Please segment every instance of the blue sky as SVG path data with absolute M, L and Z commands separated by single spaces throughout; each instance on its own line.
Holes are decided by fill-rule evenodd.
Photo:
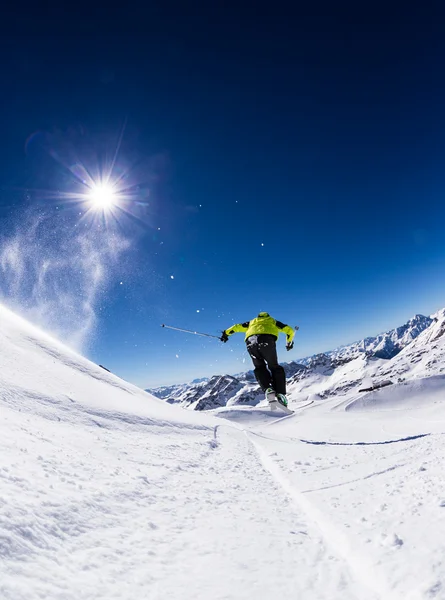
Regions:
M 216 334 L 225 327 L 267 311 L 280 320 L 301 326 L 293 352 L 280 352 L 282 360 L 295 359 L 400 325 L 415 313 L 430 313 L 445 305 L 444 182 L 444 40 L 440 10 L 435 14 L 364 14 L 358 12 L 301 14 L 297 20 L 278 14 L 211 14 L 189 15 L 147 14 L 120 19 L 110 13 L 106 27 L 98 32 L 90 22 L 56 35 L 31 21 L 22 23 L 22 34 L 2 40 L 6 96 L 2 113 L 0 233 L 8 238 L 19 224 L 23 210 L 37 210 L 53 223 L 56 211 L 63 212 L 64 226 L 78 227 L 82 203 L 74 205 L 59 199 L 76 188 L 67 157 L 75 154 L 88 170 L 110 158 L 122 133 L 115 171 L 129 169 L 128 180 L 134 192 L 127 208 L 133 216 L 120 215 L 118 227 L 130 246 L 110 269 L 107 284 L 93 302 L 98 321 L 87 346 L 87 355 L 127 379 L 145 387 L 225 372 L 234 373 L 252 367 L 240 334 L 225 344 L 160 328 L 161 323 Z M 111 227 L 95 231 L 96 239 L 114 234 Z M 75 302 L 83 301 L 78 287 L 71 290 Z M 4 283 L 2 291 L 7 300 L 11 292 Z

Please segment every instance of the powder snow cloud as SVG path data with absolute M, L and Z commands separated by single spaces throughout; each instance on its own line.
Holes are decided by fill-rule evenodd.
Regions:
M 97 323 L 97 311 L 99 303 L 110 284 L 120 260 L 130 244 L 128 239 L 121 233 L 107 229 L 102 225 L 92 225 L 82 221 L 75 223 L 61 215 L 51 216 L 29 212 L 11 227 L 12 231 L 0 238 L 0 292 L 5 302 L 35 323 L 48 330 L 68 344 L 78 349 L 84 349 Z

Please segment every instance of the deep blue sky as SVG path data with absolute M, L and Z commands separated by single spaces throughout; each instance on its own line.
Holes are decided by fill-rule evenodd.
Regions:
M 111 155 L 121 131 L 124 135 L 116 166 L 135 166 L 131 173 L 147 204 L 141 226 L 121 222 L 124 233 L 131 241 L 131 248 L 97 305 L 99 321 L 87 355 L 141 386 L 183 381 L 220 372 L 237 372 L 251 367 L 240 335 L 226 344 L 160 329 L 161 323 L 214 333 L 266 310 L 282 321 L 301 326 L 294 352 L 281 354 L 282 359 L 291 360 L 397 326 L 417 312 L 429 313 L 445 305 L 445 140 L 445 25 L 440 2 L 416 12 L 374 8 L 317 6 L 317 12 L 248 9 L 185 12 L 177 7 L 127 14 L 91 14 L 80 19 L 63 14 L 31 14 L 18 20 L 1 42 L 2 84 L 0 229 L 6 234 L 22 208 L 35 202 L 47 212 L 55 211 L 55 199 L 44 202 L 38 190 L 69 192 L 70 181 L 59 162 L 44 158 L 37 140 L 44 136 L 51 141 L 43 149 L 54 157 L 73 147 L 88 167 L 92 155 L 105 149 Z

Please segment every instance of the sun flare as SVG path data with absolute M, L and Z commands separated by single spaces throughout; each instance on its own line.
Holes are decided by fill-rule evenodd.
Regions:
M 93 186 L 88 194 L 92 207 L 97 210 L 102 210 L 104 211 L 109 210 L 115 206 L 117 202 L 117 194 L 111 185 L 107 184 L 99 184 Z

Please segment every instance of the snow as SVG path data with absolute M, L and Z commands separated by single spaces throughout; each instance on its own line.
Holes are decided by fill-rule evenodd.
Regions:
M 85 359 L 0 306 L 0 599 L 5 600 L 105 600 L 210 599 L 399 600 L 445 599 L 445 435 L 445 376 L 442 372 L 445 343 L 442 336 L 443 315 L 388 362 L 360 356 L 327 374 L 323 370 L 292 384 L 291 403 L 295 416 L 271 411 L 262 402 L 257 406 L 228 405 L 205 413 L 184 409 L 153 397 Z M 406 380 L 363 395 L 357 391 L 364 378 L 383 379 L 388 368 L 393 375 L 403 371 Z
M 445 402 L 445 376 L 433 376 L 394 385 L 391 389 L 385 388 L 364 394 L 354 399 L 346 406 L 345 410 L 357 410 L 377 407 L 381 410 L 416 408 L 420 406 L 426 402 L 430 410 L 432 404 Z

